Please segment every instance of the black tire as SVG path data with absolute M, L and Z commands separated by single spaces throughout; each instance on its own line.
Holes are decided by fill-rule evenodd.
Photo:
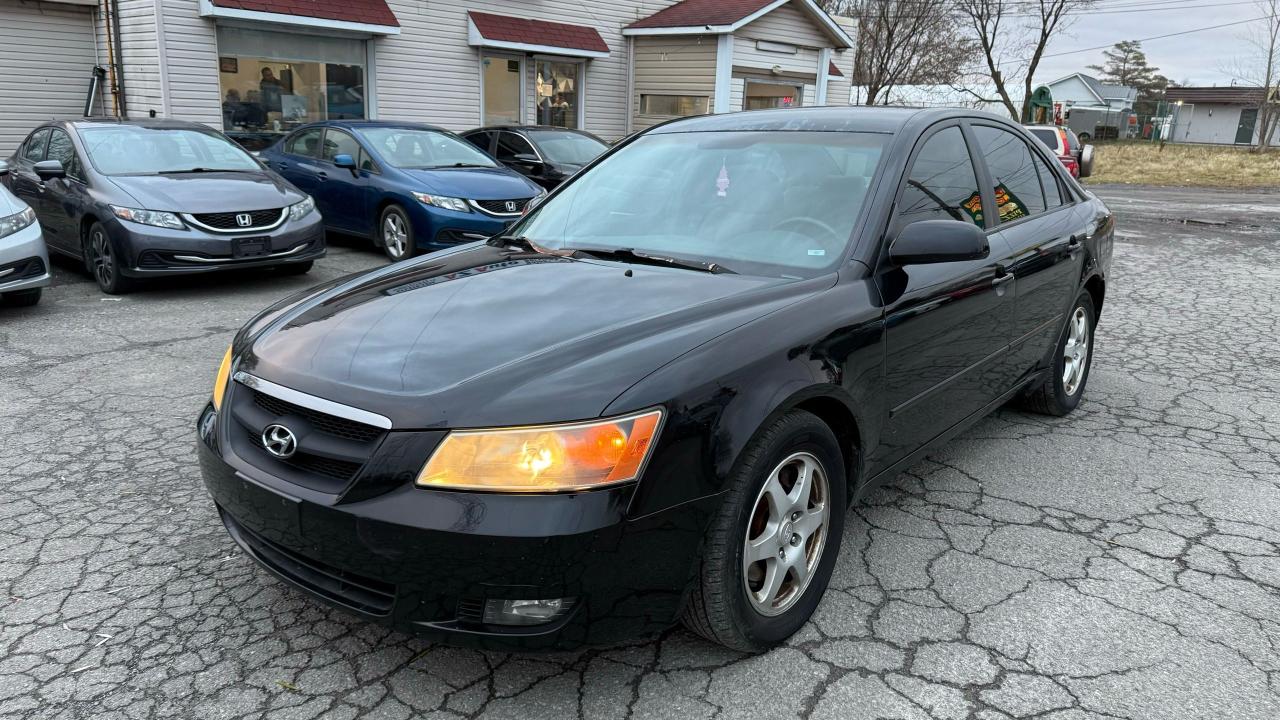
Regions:
M 704 538 L 697 581 L 681 619 L 688 628 L 711 641 L 743 652 L 762 652 L 792 636 L 810 618 L 826 590 L 838 556 L 846 509 L 846 478 L 840 446 L 833 432 L 821 419 L 807 412 L 796 410 L 783 415 L 754 438 L 737 463 L 727 493 Z M 769 616 L 758 610 L 748 594 L 743 555 L 748 533 L 757 516 L 756 503 L 774 470 L 795 453 L 806 453 L 817 460 L 828 480 L 826 501 L 831 509 L 825 527 L 825 543 L 808 580 L 780 614 Z M 789 529 L 780 527 L 779 537 Z
M 379 217 L 376 233 L 378 243 L 392 262 L 396 262 L 410 258 L 417 254 L 413 226 L 406 212 L 398 205 L 388 205 L 382 212 Z M 403 240 L 399 240 L 389 226 L 389 222 L 397 223 L 404 234 Z
M 1079 405 L 1085 390 L 1091 366 L 1094 331 L 1096 324 L 1095 308 L 1089 293 L 1085 290 L 1077 298 L 1073 305 L 1054 351 L 1054 360 L 1051 371 L 1039 386 L 1030 389 L 1023 394 L 1018 404 L 1029 411 L 1055 416 L 1066 416 Z M 1067 346 L 1073 331 L 1073 324 L 1082 313 L 1087 345 L 1083 348 L 1083 367 L 1073 387 L 1068 387 L 1065 379 Z
M 276 266 L 276 271 L 283 275 L 293 276 L 306 274 L 313 269 L 314 261 L 305 261 L 307 262 L 285 264 Z
M 104 293 L 115 295 L 124 294 L 134 289 L 135 285 L 133 280 L 122 275 L 117 251 L 105 229 L 100 223 L 94 222 L 87 232 L 84 243 L 84 253 L 86 268 Z
M 3 294 L 3 300 L 8 304 L 17 307 L 28 307 L 36 305 L 39 301 L 42 295 L 42 288 L 35 288 L 26 290 L 9 292 Z

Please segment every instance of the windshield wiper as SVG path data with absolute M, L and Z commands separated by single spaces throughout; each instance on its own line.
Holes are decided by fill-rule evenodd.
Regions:
M 624 262 L 674 267 L 716 274 L 737 274 L 734 270 L 714 262 L 703 261 L 650 254 L 629 248 L 573 248 L 574 255 L 581 254 L 600 259 L 618 260 Z
M 488 168 L 495 167 L 494 165 L 486 164 L 459 162 L 455 163 L 431 166 L 425 169 L 457 168 Z
M 487 244 L 498 247 L 507 246 L 512 246 L 521 247 L 536 252 L 542 253 L 547 250 L 538 245 L 526 236 L 504 235 L 498 235 L 492 237 L 487 240 Z
M 159 170 L 157 174 L 180 174 L 197 173 L 220 172 L 257 172 L 256 170 L 237 168 L 217 168 L 195 167 L 195 168 L 176 170 Z

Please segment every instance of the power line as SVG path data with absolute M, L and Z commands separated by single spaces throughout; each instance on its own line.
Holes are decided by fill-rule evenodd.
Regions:
M 1212 30 L 1266 20 L 1274 19 L 1278 16 L 1262 16 L 1262 17 L 1181 31 L 1136 39 L 1136 42 L 1145 42 Z M 1085 52 L 1111 48 L 1115 43 L 1054 53 L 1043 54 L 1041 58 L 1057 57 Z M 1025 61 L 1031 58 L 1024 58 Z

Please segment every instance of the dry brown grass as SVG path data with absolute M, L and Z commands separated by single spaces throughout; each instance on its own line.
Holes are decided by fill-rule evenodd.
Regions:
M 1095 172 L 1085 183 L 1110 183 L 1235 188 L 1280 187 L 1280 148 L 1266 153 L 1252 153 L 1245 149 L 1236 147 L 1168 144 L 1161 150 L 1158 144 L 1146 142 L 1108 142 L 1095 145 Z

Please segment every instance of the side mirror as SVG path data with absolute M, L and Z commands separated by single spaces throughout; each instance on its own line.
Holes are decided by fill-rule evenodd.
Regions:
M 903 228 L 891 244 L 889 253 L 891 261 L 898 265 L 927 264 L 983 259 L 989 254 L 989 245 L 984 230 L 967 221 L 940 219 L 915 222 Z
M 33 169 L 36 174 L 42 181 L 46 181 L 58 178 L 63 178 L 67 175 L 61 162 L 57 160 L 46 160 L 38 162 L 33 165 Z
M 543 161 L 533 154 L 521 153 L 513 156 L 512 160 L 517 163 L 527 165 L 536 166 L 540 166 L 544 164 Z
M 0 160 L 0 178 L 9 175 L 10 169 L 8 163 L 4 160 Z
M 1094 146 L 1090 144 L 1086 144 L 1082 146 L 1079 165 L 1079 176 L 1083 178 L 1091 176 L 1094 168 Z
M 353 171 L 356 170 L 356 164 L 354 158 L 348 154 L 337 154 L 333 160 L 334 164 L 339 168 L 345 168 Z

